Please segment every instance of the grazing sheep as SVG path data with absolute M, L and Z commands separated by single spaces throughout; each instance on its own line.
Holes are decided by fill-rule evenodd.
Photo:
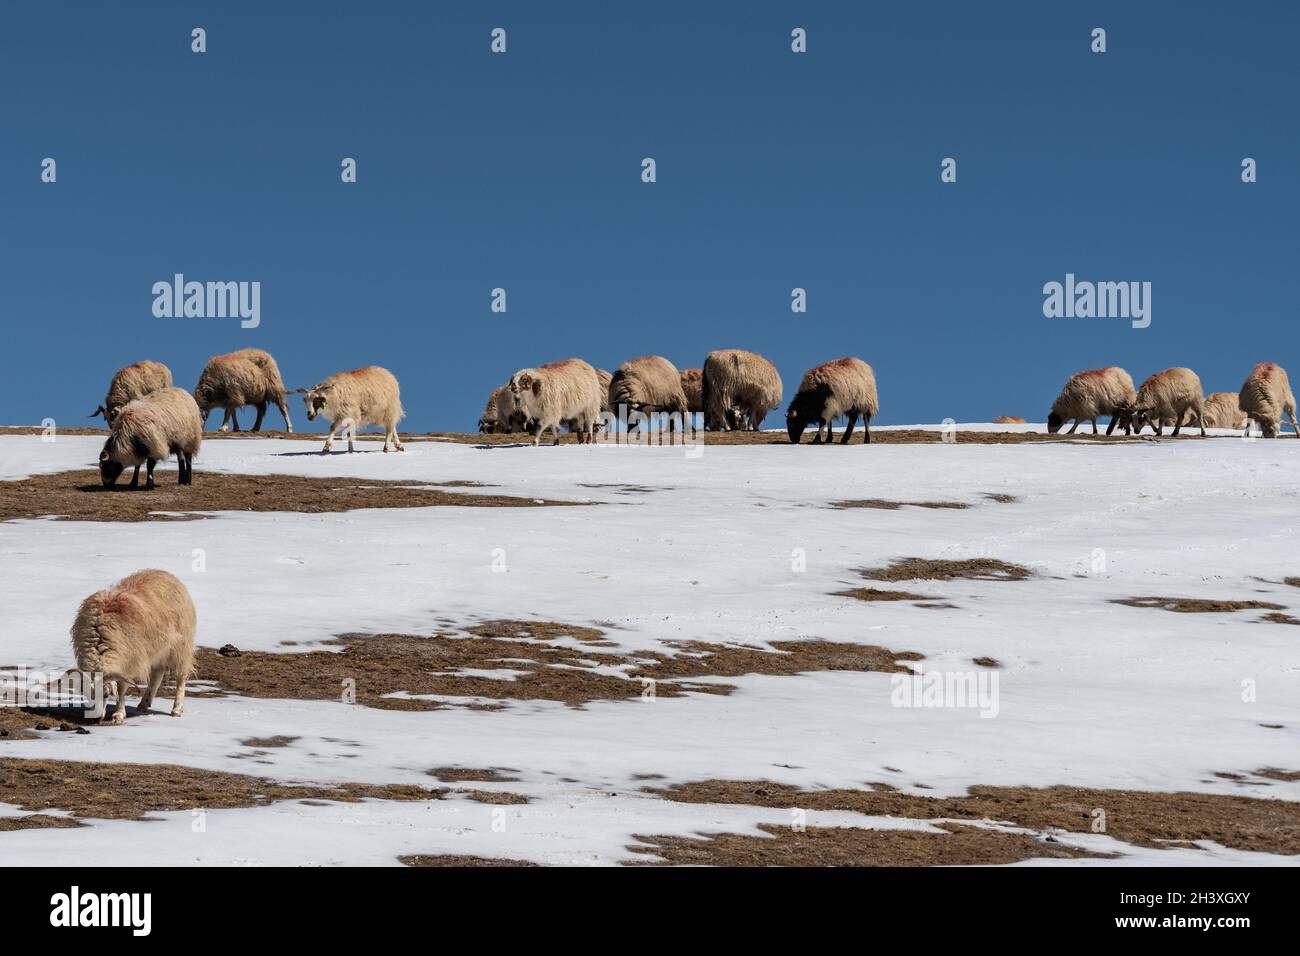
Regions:
M 103 416 L 110 426 L 122 407 L 132 400 L 173 385 L 172 375 L 168 367 L 158 362 L 145 360 L 120 368 L 112 380 L 105 401 L 89 417 Z
M 706 428 L 717 430 L 743 429 L 757 431 L 767 413 L 780 404 L 782 396 L 782 383 L 775 366 L 763 357 L 743 350 L 715 350 L 708 355 L 702 369 L 702 390 Z
M 554 445 L 560 443 L 560 424 L 564 423 L 577 434 L 579 444 L 593 440 L 595 428 L 600 419 L 602 405 L 599 379 L 594 368 L 583 360 L 571 358 L 533 368 L 521 369 L 511 377 L 510 389 L 519 408 L 523 411 L 533 428 L 534 446 L 539 445 L 542 434 L 548 428 L 554 432 Z
M 1099 433 L 1097 419 L 1105 414 L 1111 417 L 1105 434 L 1110 435 L 1118 423 L 1124 427 L 1126 434 L 1131 434 L 1131 425 L 1126 419 L 1127 411 L 1135 401 L 1136 395 L 1131 376 L 1123 368 L 1112 366 L 1077 373 L 1070 378 L 1053 404 L 1047 421 L 1049 433 L 1057 433 L 1070 418 L 1075 421 L 1066 434 L 1073 434 L 1081 422 L 1091 420 L 1095 434 Z
M 508 384 L 495 388 L 489 398 L 479 422 L 479 432 L 485 434 L 508 434 L 526 431 L 525 415 L 517 408 Z
M 680 372 L 667 360 L 659 356 L 642 356 L 623 363 L 613 375 L 607 391 L 609 408 L 616 413 L 623 406 L 647 416 L 662 413 L 679 416 L 678 420 L 668 419 L 670 431 L 682 425 L 688 412 L 686 398 L 681 386 Z M 642 419 L 638 418 L 627 427 L 638 430 Z
M 331 427 L 321 453 L 326 454 L 330 452 L 335 434 L 342 428 L 347 433 L 349 453 L 353 452 L 357 427 L 370 424 L 382 426 L 385 430 L 383 452 L 387 453 L 391 442 L 399 452 L 405 450 L 396 432 L 397 423 L 403 416 L 398 381 L 386 368 L 370 366 L 336 374 L 310 389 L 303 390 L 308 420 L 313 421 L 319 415 L 326 415 L 331 421 Z
M 1243 385 L 1239 394 L 1240 409 L 1248 416 L 1247 431 L 1250 419 L 1259 424 L 1264 438 L 1275 438 L 1280 434 L 1282 416 L 1286 414 L 1300 439 L 1300 427 L 1296 421 L 1296 401 L 1286 372 L 1280 365 L 1265 362 L 1256 365 Z
M 825 444 L 833 441 L 833 419 L 847 415 L 847 426 L 841 440 L 841 445 L 849 442 L 859 416 L 864 420 L 864 443 L 870 443 L 869 425 L 879 408 L 876 384 L 872 368 L 861 359 L 846 357 L 816 366 L 805 374 L 787 412 L 787 430 L 791 442 L 797 444 L 807 426 L 814 421 L 819 425 L 812 444 L 822 444 L 822 430 L 826 431 Z
M 1204 406 L 1204 417 L 1206 426 L 1210 428 L 1241 429 L 1246 427 L 1248 419 L 1239 404 L 1239 392 L 1214 392 L 1207 396 Z
M 1199 424 L 1202 436 L 1206 435 L 1204 419 L 1204 398 L 1199 377 L 1189 369 L 1176 366 L 1149 377 L 1140 388 L 1132 405 L 1123 411 L 1125 424 L 1132 423 L 1136 434 L 1140 434 L 1145 425 L 1150 424 L 1157 435 L 1162 435 L 1164 424 L 1171 421 L 1174 425 L 1173 436 L 1177 437 L 1184 422 Z
M 690 414 L 704 413 L 702 382 L 702 370 L 698 368 L 689 368 L 681 371 L 681 383 L 684 394 L 687 400 L 687 407 Z
M 119 725 L 124 722 L 128 687 L 144 688 L 138 709 L 147 712 L 166 675 L 173 675 L 177 685 L 170 716 L 179 717 L 183 710 L 186 681 L 193 676 L 196 611 L 185 585 L 172 574 L 159 570 L 143 570 L 128 576 L 110 588 L 96 592 L 82 602 L 70 633 L 78 671 L 88 675 L 102 674 L 105 690 L 115 684 L 116 709 L 101 722 Z
M 165 460 L 173 453 L 178 457 L 178 485 L 191 485 L 193 481 L 192 459 L 198 453 L 202 438 L 202 421 L 195 400 L 183 389 L 170 387 L 134 400 L 123 406 L 113 421 L 111 432 L 98 459 L 103 487 L 112 487 L 127 465 L 135 467 L 129 488 L 137 488 L 140 464 L 147 464 L 146 491 L 155 488 L 154 469 L 158 460 Z
M 285 399 L 286 391 L 276 362 L 267 352 L 252 347 L 238 351 L 213 357 L 204 369 L 193 393 L 205 424 L 211 409 L 221 407 L 225 413 L 219 431 L 226 431 L 231 423 L 235 432 L 240 431 L 236 413 L 241 406 L 254 405 L 258 411 L 252 431 L 259 432 L 269 403 L 275 404 L 282 413 L 287 433 L 293 431 Z

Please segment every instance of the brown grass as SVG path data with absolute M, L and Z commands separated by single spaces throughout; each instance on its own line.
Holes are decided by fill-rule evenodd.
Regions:
M 1106 813 L 1106 833 L 1122 841 L 1145 847 L 1161 847 L 1172 841 L 1210 840 L 1234 849 L 1300 855 L 1300 803 L 1229 795 L 1088 789 L 1064 786 L 1044 788 L 1014 787 L 973 787 L 967 796 L 942 798 L 876 790 L 831 789 L 808 791 L 767 781 L 711 780 L 646 791 L 675 801 L 843 811 L 931 820 L 943 818 L 996 821 L 1039 832 L 1053 828 L 1074 833 L 1091 833 L 1094 808 Z
M 811 671 L 843 670 L 892 672 L 906 670 L 898 661 L 920 660 L 920 655 L 872 646 L 811 640 L 772 643 L 772 649 L 685 641 L 670 644 L 677 654 L 655 652 L 626 655 L 558 645 L 526 637 L 378 635 L 348 634 L 324 643 L 342 649 L 294 653 L 247 652 L 227 657 L 205 648 L 198 651 L 198 678 L 215 683 L 219 692 L 258 698 L 340 700 L 345 679 L 355 681 L 356 703 L 381 709 L 434 710 L 452 705 L 497 710 L 501 705 L 387 697 L 394 693 L 497 700 L 556 700 L 578 708 L 594 700 L 626 700 L 641 697 L 647 686 L 641 679 L 653 680 L 655 697 L 677 697 L 687 693 L 729 694 L 735 685 L 691 683 L 691 678 L 761 674 L 782 676 Z M 480 626 L 498 634 L 542 633 L 571 635 L 586 629 L 552 623 L 499 621 Z M 467 669 L 516 671 L 512 680 L 461 673 Z M 619 668 L 622 674 L 596 673 L 596 667 Z M 214 693 L 197 687 L 190 693 L 202 697 Z
M 664 836 L 635 836 L 643 845 L 630 845 L 629 850 L 661 858 L 641 865 L 684 865 L 741 867 L 782 866 L 841 866 L 870 867 L 1000 865 L 1041 858 L 1103 858 L 1107 856 L 1039 839 L 1031 835 L 1002 832 L 981 827 L 937 824 L 942 833 L 895 829 L 837 828 L 810 827 L 800 833 L 787 826 L 762 824 L 758 828 L 769 836 L 728 833 L 698 837 Z
M 506 775 L 501 772 L 502 768 L 482 768 L 441 767 L 430 770 L 428 774 L 443 783 L 476 782 L 516 782 L 520 778 Z
M 367 508 L 409 508 L 443 506 L 498 507 L 575 506 L 588 503 L 445 491 L 442 486 L 425 483 L 279 475 L 245 475 L 197 472 L 193 486 L 176 486 L 174 472 L 156 472 L 157 487 L 153 491 L 137 490 L 129 490 L 121 480 L 112 490 L 103 488 L 97 471 L 71 471 L 0 482 L 0 521 L 51 516 L 67 520 L 111 521 L 194 520 L 204 517 L 199 512 L 225 511 L 331 513 Z M 158 512 L 180 513 L 161 516 Z
M 1133 607 L 1162 609 L 1180 613 L 1205 613 L 1232 612 L 1240 610 L 1257 609 L 1282 610 L 1283 605 L 1254 600 L 1239 601 L 1235 600 L 1200 599 L 1146 596 L 1121 599 L 1112 599 L 1111 603 Z
M 860 587 L 844 591 L 834 592 L 835 596 L 846 596 L 865 601 L 882 601 L 886 602 L 897 601 L 933 601 L 932 597 L 916 594 L 909 592 Z
M 1300 625 L 1300 619 L 1288 614 L 1281 612 L 1272 612 L 1261 616 L 1260 620 L 1276 623 L 1292 625 Z
M 367 799 L 411 801 L 440 799 L 447 791 L 410 785 L 383 785 L 348 783 L 336 786 L 287 785 L 263 778 L 168 764 L 130 764 L 0 758 L 0 791 L 5 802 L 36 811 L 60 809 L 82 818 L 139 819 L 150 813 L 201 808 L 210 809 L 265 806 L 278 801 L 309 799 L 351 802 Z
M 958 578 L 991 581 L 1018 581 L 1029 577 L 1031 573 L 1029 568 L 995 559 L 987 558 L 956 560 L 927 559 L 915 557 L 898 559 L 886 568 L 861 570 L 861 575 L 868 579 L 892 582 L 914 580 L 950 580 Z
M 400 862 L 411 867 L 445 867 L 468 868 L 491 867 L 535 867 L 539 865 L 528 861 L 503 858 L 488 858 L 464 855 L 409 855 L 399 857 Z

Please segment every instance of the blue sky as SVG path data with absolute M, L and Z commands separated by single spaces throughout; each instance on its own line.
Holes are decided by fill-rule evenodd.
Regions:
M 83 424 L 118 366 L 146 357 L 164 361 L 188 389 L 211 354 L 254 345 L 272 351 L 292 388 L 365 363 L 385 365 L 400 378 L 409 430 L 472 430 L 488 390 L 519 367 L 575 355 L 607 368 L 649 352 L 695 367 L 712 348 L 753 348 L 778 364 L 790 398 L 805 368 L 850 353 L 876 367 L 884 423 L 985 420 L 1002 413 L 1041 421 L 1065 377 L 1081 368 L 1120 363 L 1138 380 L 1167 366 L 1190 365 L 1208 390 L 1236 389 L 1257 360 L 1294 366 L 1300 184 L 1300 59 L 1292 48 L 1300 23 L 1296 5 L 1172 3 L 374 3 L 5 4 L 0 20 L 0 262 L 6 347 L 0 350 L 5 423 Z M 1081 279 L 1152 282 L 1152 324 L 1043 317 L 1041 287 L 1070 271 Z M 153 317 L 151 286 L 179 271 L 189 279 L 261 281 L 262 323 Z M 489 53 L 490 29 L 508 30 L 508 53 Z M 790 29 L 807 28 L 809 53 L 790 52 Z M 340 182 L 342 157 L 358 159 L 359 182 Z M 790 312 L 790 289 L 807 288 L 808 313 Z M 189 52 L 192 27 L 207 29 L 208 53 Z M 1090 53 L 1090 30 L 1107 28 L 1108 52 Z M 942 158 L 957 158 L 958 182 L 939 182 Z M 40 183 L 42 158 L 57 159 L 58 183 Z M 1257 159 L 1259 182 L 1241 183 L 1240 161 Z M 490 290 L 507 289 L 507 313 L 490 312 Z M 640 161 L 656 158 L 658 182 L 641 183 Z

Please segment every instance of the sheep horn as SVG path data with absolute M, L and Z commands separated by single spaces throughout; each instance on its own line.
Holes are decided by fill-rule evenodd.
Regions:
M 101 404 L 95 411 L 91 413 L 88 417 L 94 417 L 102 415 L 107 419 L 106 410 Z

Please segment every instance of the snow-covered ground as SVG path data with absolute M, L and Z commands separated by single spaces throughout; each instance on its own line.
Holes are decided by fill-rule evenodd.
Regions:
M 198 833 L 189 812 L 160 814 L 163 822 L 93 821 L 82 829 L 36 829 L 0 834 L 5 863 L 394 863 L 400 854 L 472 854 L 571 864 L 624 861 L 634 833 L 750 832 L 755 824 L 789 822 L 789 811 L 675 804 L 644 795 L 636 775 L 661 774 L 658 785 L 712 778 L 768 779 L 803 787 L 858 787 L 880 780 L 917 794 L 950 795 L 977 784 L 1185 790 L 1300 800 L 1300 781 L 1245 788 L 1214 773 L 1300 768 L 1300 627 L 1259 621 L 1260 611 L 1183 614 L 1111 603 L 1132 596 L 1270 600 L 1300 617 L 1300 590 L 1279 582 L 1299 572 L 1295 439 L 969 445 L 953 443 L 837 447 L 709 446 L 696 458 L 675 447 L 493 447 L 410 441 L 406 452 L 317 455 L 321 440 L 208 440 L 196 465 L 196 484 L 212 471 L 493 483 L 495 493 L 602 502 L 597 508 L 439 508 L 354 511 L 340 514 L 222 513 L 209 520 L 112 524 L 34 520 L 0 523 L 0 667 L 64 668 L 71 662 L 67 631 L 81 598 L 137 569 L 163 567 L 185 580 L 199 609 L 199 644 L 282 651 L 347 632 L 425 633 L 493 618 L 530 618 L 604 627 L 623 650 L 659 650 L 671 639 L 753 643 L 804 638 L 863 643 L 922 653 L 926 671 L 973 671 L 976 656 L 1000 661 L 997 716 L 966 708 L 904 708 L 891 704 L 891 674 L 846 672 L 729 678 L 734 694 L 591 703 L 581 710 L 546 701 L 510 703 L 505 710 L 385 711 L 326 701 L 192 698 L 179 721 L 160 711 L 122 726 L 0 745 L 0 757 L 175 763 L 292 781 L 437 784 L 426 772 L 439 766 L 511 767 L 519 783 L 468 785 L 529 795 L 528 805 L 492 806 L 457 798 L 425 803 L 377 802 L 209 811 Z M 924 581 L 895 585 L 957 607 L 924 609 L 832 595 L 866 583 L 854 572 L 902 557 L 1004 559 L 1033 569 L 1029 581 Z M 93 465 L 102 438 L 0 436 L 0 480 Z M 1100 835 L 1063 838 L 1065 843 L 1123 853 L 1124 863 L 1294 862 L 1219 848 L 1138 850 Z M 968 510 L 831 510 L 827 502 L 855 498 L 968 502 Z M 241 739 L 274 735 L 300 738 L 252 760 Z M 808 825 L 863 825 L 862 816 L 810 813 Z

